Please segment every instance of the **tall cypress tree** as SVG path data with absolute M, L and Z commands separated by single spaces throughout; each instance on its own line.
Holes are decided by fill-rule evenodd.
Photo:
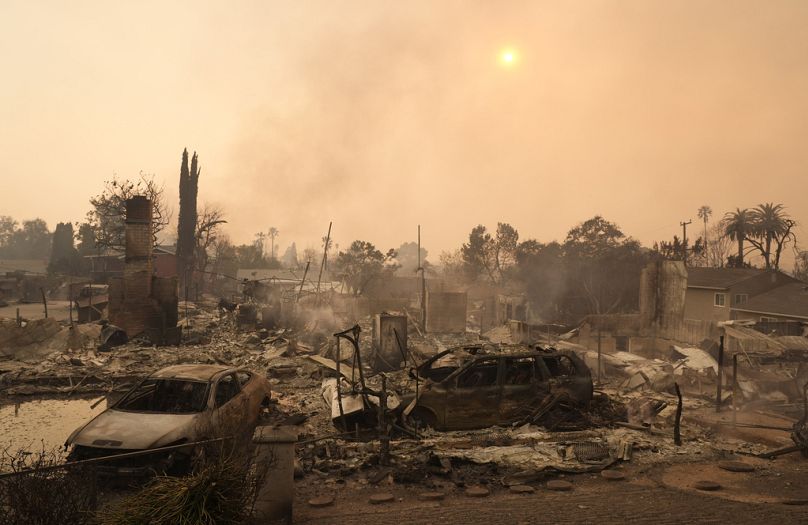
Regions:
M 200 171 L 196 152 L 192 155 L 190 170 L 188 163 L 188 152 L 186 148 L 183 151 L 180 177 L 179 196 L 180 200 L 179 207 L 177 244 L 176 252 L 178 263 L 178 271 L 182 295 L 182 289 L 187 285 L 186 278 L 191 279 L 194 266 L 195 235 L 197 212 L 198 179 Z
M 54 231 L 52 239 L 50 261 L 48 267 L 49 273 L 60 273 L 74 275 L 80 271 L 80 260 L 77 251 L 74 246 L 73 227 L 71 223 L 58 223 Z

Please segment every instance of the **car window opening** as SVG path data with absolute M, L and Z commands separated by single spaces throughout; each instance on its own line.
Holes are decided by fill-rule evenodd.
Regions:
M 220 380 L 216 389 L 216 406 L 221 407 L 238 394 L 240 389 L 237 383 L 232 375 L 227 375 Z
M 497 381 L 498 362 L 490 361 L 481 363 L 471 367 L 463 372 L 458 377 L 457 387 L 466 388 L 490 386 L 496 385 Z
M 237 374 L 236 374 L 240 387 L 244 387 L 251 377 L 251 374 L 246 372 L 237 372 Z
M 431 380 L 435 382 L 440 382 L 445 379 L 455 371 L 456 371 L 457 367 L 447 366 L 442 366 L 444 367 L 430 368 L 423 371 L 423 377 Z
M 172 379 L 147 379 L 124 397 L 115 407 L 117 409 L 130 411 L 179 414 L 201 412 L 205 407 L 207 401 L 208 383 L 204 382 Z
M 566 356 L 554 356 L 552 357 L 545 357 L 543 358 L 546 365 L 550 372 L 551 376 L 573 376 L 576 372 L 575 367 L 570 358 Z
M 534 358 L 523 358 L 521 359 L 509 359 L 506 363 L 505 385 L 527 385 L 532 383 L 534 378 Z

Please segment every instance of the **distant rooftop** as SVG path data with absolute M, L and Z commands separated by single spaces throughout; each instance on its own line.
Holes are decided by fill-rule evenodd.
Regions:
M 41 274 L 45 274 L 47 271 L 47 259 L 0 259 L 0 274 L 8 272 L 21 271 L 26 273 Z
M 808 283 L 800 282 L 794 282 L 773 289 L 750 298 L 747 302 L 733 307 L 733 310 L 748 312 L 766 315 L 773 315 L 799 318 L 808 320 Z
M 302 279 L 304 270 L 280 269 L 238 269 L 236 276 L 238 280 L 269 281 L 273 280 L 284 281 L 295 281 L 299 282 Z M 311 280 L 313 274 L 316 281 L 317 275 L 310 270 L 307 280 Z
M 766 273 L 768 270 L 741 268 L 714 268 L 688 267 L 688 287 L 716 289 L 727 289 L 736 284 L 756 276 Z

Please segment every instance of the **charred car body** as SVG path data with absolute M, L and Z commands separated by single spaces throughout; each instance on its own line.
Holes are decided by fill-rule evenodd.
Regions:
M 211 365 L 176 365 L 157 371 L 139 383 L 112 406 L 72 433 L 66 441 L 65 447 L 72 447 L 68 459 L 74 461 L 115 455 L 183 444 L 220 437 L 227 437 L 250 430 L 257 422 L 263 407 L 268 406 L 271 398 L 270 386 L 266 379 L 248 370 Z M 189 447 L 133 457 L 105 461 L 98 466 L 100 472 L 119 474 L 143 474 L 152 470 L 169 471 L 186 471 L 195 455 L 200 454 L 200 447 Z
M 593 385 L 590 371 L 584 362 L 573 353 L 541 348 L 527 349 L 523 347 L 509 351 L 486 352 L 486 345 L 477 345 L 451 349 L 440 353 L 410 372 L 420 384 L 417 393 L 404 397 L 400 406 L 401 419 L 411 426 L 428 426 L 438 430 L 460 430 L 482 428 L 497 425 L 506 425 L 529 420 L 534 421 L 544 408 L 549 408 L 560 401 L 579 407 L 587 407 L 593 397 Z

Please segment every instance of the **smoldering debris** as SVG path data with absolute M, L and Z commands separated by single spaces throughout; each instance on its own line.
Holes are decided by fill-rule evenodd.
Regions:
M 598 355 L 572 342 L 544 337 L 534 344 L 524 344 L 524 329 L 504 326 L 481 336 L 478 332 L 450 333 L 423 333 L 414 316 L 406 312 L 384 314 L 395 320 L 384 344 L 378 316 L 362 315 L 355 326 L 329 302 L 285 305 L 271 328 L 264 323 L 263 303 L 251 300 L 225 305 L 217 297 L 207 297 L 181 304 L 183 340 L 178 346 L 157 346 L 138 338 L 102 349 L 101 324 L 74 325 L 73 329 L 83 344 L 68 346 L 69 327 L 62 327 L 44 343 L 53 349 L 36 363 L 7 359 L 0 363 L 0 395 L 7 399 L 49 395 L 95 394 L 112 402 L 151 371 L 180 363 L 209 363 L 248 368 L 266 377 L 273 390 L 273 404 L 262 425 L 292 425 L 298 435 L 296 473 L 298 490 L 305 494 L 324 481 L 339 486 L 394 484 L 419 490 L 461 490 L 482 483 L 492 492 L 567 475 L 660 466 L 681 460 L 767 453 L 774 449 L 772 442 L 723 436 L 710 396 L 686 396 L 683 403 L 685 419 L 681 427 L 681 446 L 674 441 L 677 399 L 668 386 L 692 376 L 709 383 L 714 373 L 713 362 L 700 352 L 680 347 L 672 362 L 616 352 L 600 355 L 601 381 L 597 383 Z M 442 427 L 418 409 L 440 409 L 429 396 L 442 389 L 458 403 L 458 387 L 469 400 L 502 373 L 502 392 L 550 385 L 565 396 L 532 395 L 509 406 L 514 409 L 503 419 L 501 407 L 479 401 L 464 408 L 470 428 Z M 256 319 L 245 324 L 241 318 L 244 305 L 255 306 Z M 493 377 L 477 366 L 495 363 Z M 377 355 L 381 352 L 387 357 L 381 372 Z

